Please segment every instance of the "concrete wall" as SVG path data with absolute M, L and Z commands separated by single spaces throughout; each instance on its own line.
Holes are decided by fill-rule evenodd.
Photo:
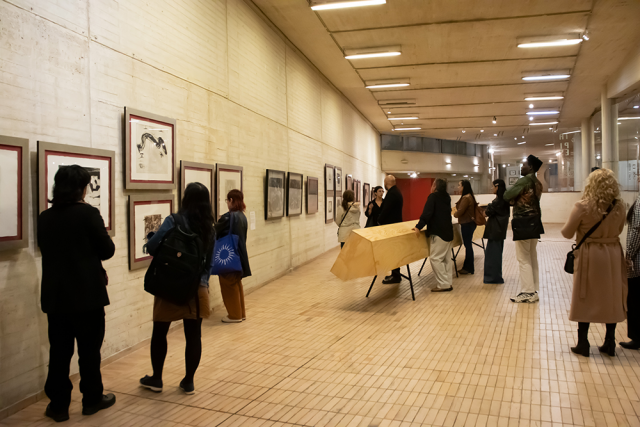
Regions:
M 256 212 L 257 230 L 249 232 L 248 247 L 253 276 L 245 281 L 245 288 L 252 289 L 337 246 L 335 224 L 325 225 L 323 199 L 317 214 L 264 222 L 263 184 L 266 167 L 319 177 L 323 194 L 323 164 L 342 166 L 343 172 L 374 186 L 382 182 L 378 133 L 289 43 L 243 0 L 142 1 L 72 0 L 61 2 L 38 0 L 1 0 L 0 11 L 0 134 L 30 139 L 32 155 L 31 207 L 37 194 L 35 153 L 37 140 L 116 150 L 117 157 L 115 257 L 104 264 L 110 277 L 104 357 L 109 357 L 150 337 L 152 297 L 143 291 L 143 270 L 129 272 L 127 260 L 127 193 L 122 184 L 122 117 L 124 105 L 177 119 L 177 160 L 243 165 L 247 210 Z M 48 356 L 47 322 L 39 307 L 40 255 L 33 241 L 27 250 L 0 253 L 0 411 L 43 388 Z M 211 282 L 213 305 L 221 302 L 217 282 Z M 35 215 L 33 211 L 29 221 L 32 235 Z

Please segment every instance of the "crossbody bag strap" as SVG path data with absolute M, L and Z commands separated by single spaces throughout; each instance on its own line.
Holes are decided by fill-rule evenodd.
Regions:
M 344 215 L 343 216 L 343 217 L 339 225 L 339 227 L 341 226 L 345 219 L 347 214 L 352 206 L 353 206 L 353 203 L 351 203 L 351 204 L 348 208 Z
M 613 208 L 615 206 L 616 200 L 614 200 L 600 221 L 591 228 L 583 237 L 574 250 L 578 250 L 585 240 L 591 236 L 606 218 Z

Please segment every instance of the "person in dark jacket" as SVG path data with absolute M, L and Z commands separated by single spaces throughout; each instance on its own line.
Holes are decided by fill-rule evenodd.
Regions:
M 506 183 L 501 179 L 497 179 L 493 181 L 493 193 L 497 197 L 485 208 L 485 214 L 488 218 L 483 238 L 488 240 L 485 253 L 484 274 L 484 284 L 503 284 L 504 282 L 502 275 L 502 263 L 504 243 L 506 236 L 508 227 L 510 212 L 510 207 L 503 197 L 506 190 Z
M 475 270 L 473 244 L 473 236 L 477 226 L 475 219 L 475 215 L 477 203 L 469 180 L 463 180 L 459 182 L 458 189 L 461 193 L 461 197 L 456 203 L 456 208 L 453 215 L 458 219 L 460 226 L 462 238 L 465 249 L 465 258 L 462 269 L 457 272 L 463 275 L 474 274 Z
M 429 260 L 437 281 L 437 288 L 432 289 L 432 292 L 444 292 L 452 290 L 452 276 L 451 259 L 449 255 L 453 238 L 453 228 L 451 216 L 451 199 L 446 190 L 447 184 L 445 180 L 437 178 L 432 185 L 431 193 L 428 197 L 419 221 L 413 231 L 420 235 L 420 230 L 426 225 L 427 227 L 426 234 L 429 244 Z
M 115 251 L 115 246 L 106 229 L 99 210 L 84 202 L 87 186 L 90 182 L 90 173 L 80 166 L 72 165 L 59 167 L 54 179 L 52 207 L 39 214 L 37 229 L 37 240 L 42 256 L 41 306 L 48 319 L 48 334 L 50 346 L 48 375 L 45 385 L 45 393 L 51 400 L 44 414 L 57 422 L 68 420 L 72 386 L 69 376 L 71 359 L 74 353 L 74 340 L 78 342 L 80 385 L 84 415 L 90 415 L 113 405 L 116 399 L 112 393 L 104 395 L 100 369 L 101 359 L 100 352 L 105 333 L 105 306 L 109 304 L 107 289 L 108 278 L 101 261 L 111 258 Z
M 398 223 L 402 222 L 403 197 L 400 191 L 396 186 L 396 181 L 395 177 L 391 175 L 387 175 L 384 180 L 384 184 L 387 194 L 380 208 L 380 212 L 378 216 L 378 225 L 384 225 Z M 402 279 L 400 268 L 395 268 L 390 276 L 386 276 L 382 283 L 385 284 L 389 284 L 400 283 Z
M 195 393 L 194 377 L 200 362 L 202 353 L 201 328 L 203 318 L 209 318 L 210 313 L 209 296 L 209 268 L 205 267 L 200 275 L 200 282 L 197 293 L 192 300 L 185 304 L 178 304 L 158 296 L 154 296 L 153 319 L 153 327 L 150 348 L 150 352 L 153 375 L 140 378 L 140 386 L 158 393 L 163 391 L 163 370 L 168 348 L 167 335 L 173 321 L 182 321 L 186 343 L 185 350 L 185 376 L 178 385 L 186 394 L 191 395 Z M 209 190 L 202 183 L 192 182 L 187 185 L 177 218 L 186 227 L 185 231 L 199 235 L 206 253 L 205 266 L 209 265 L 213 248 L 213 225 L 214 221 Z M 155 256 L 168 233 L 176 227 L 173 216 L 166 217 L 160 228 L 154 233 L 149 233 L 146 247 L 150 255 Z M 154 268 L 153 263 L 150 268 Z
M 216 239 L 219 239 L 229 234 L 230 216 L 233 215 L 233 229 L 231 233 L 238 236 L 238 248 L 243 272 L 219 275 L 222 299 L 229 315 L 221 319 L 223 323 L 239 323 L 246 319 L 242 279 L 251 275 L 246 244 L 248 225 L 247 219 L 243 212 L 246 210 L 243 193 L 239 190 L 232 190 L 228 193 L 226 201 L 229 211 L 223 215 L 215 226 Z
M 380 212 L 380 208 L 383 202 L 384 189 L 380 186 L 375 186 L 373 193 L 375 197 L 373 200 L 371 200 L 365 210 L 365 214 L 368 218 L 366 223 L 365 228 L 373 227 L 378 225 L 378 217 Z

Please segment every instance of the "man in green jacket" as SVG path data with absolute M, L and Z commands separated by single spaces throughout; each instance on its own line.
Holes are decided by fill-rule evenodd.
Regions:
M 533 155 L 529 155 L 521 168 L 521 177 L 504 195 L 504 199 L 513 205 L 513 220 L 534 215 L 541 215 L 540 200 L 542 192 L 542 185 L 536 177 L 536 173 L 542 165 L 542 161 Z M 533 303 L 539 301 L 538 293 L 539 287 L 539 277 L 537 253 L 537 244 L 539 236 L 535 238 L 515 241 L 517 258 L 519 265 L 521 292 L 515 297 L 511 298 L 511 302 L 522 303 Z

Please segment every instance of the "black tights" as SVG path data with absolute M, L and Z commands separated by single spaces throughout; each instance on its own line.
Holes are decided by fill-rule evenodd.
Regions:
M 606 338 L 610 338 L 614 340 L 615 336 L 616 323 L 609 323 L 611 324 L 606 324 Z M 584 331 L 585 335 L 586 333 L 587 335 L 590 324 L 591 323 L 585 322 L 580 322 L 578 323 L 579 329 L 579 331 Z
M 185 378 L 186 382 L 192 382 L 200 361 L 202 352 L 201 337 L 201 328 L 202 318 L 198 319 L 184 319 L 183 323 L 186 342 L 185 354 L 186 372 Z M 170 328 L 171 322 L 158 322 L 154 321 L 151 342 L 151 359 L 153 370 L 153 379 L 162 379 L 163 368 L 167 352 L 167 334 Z

